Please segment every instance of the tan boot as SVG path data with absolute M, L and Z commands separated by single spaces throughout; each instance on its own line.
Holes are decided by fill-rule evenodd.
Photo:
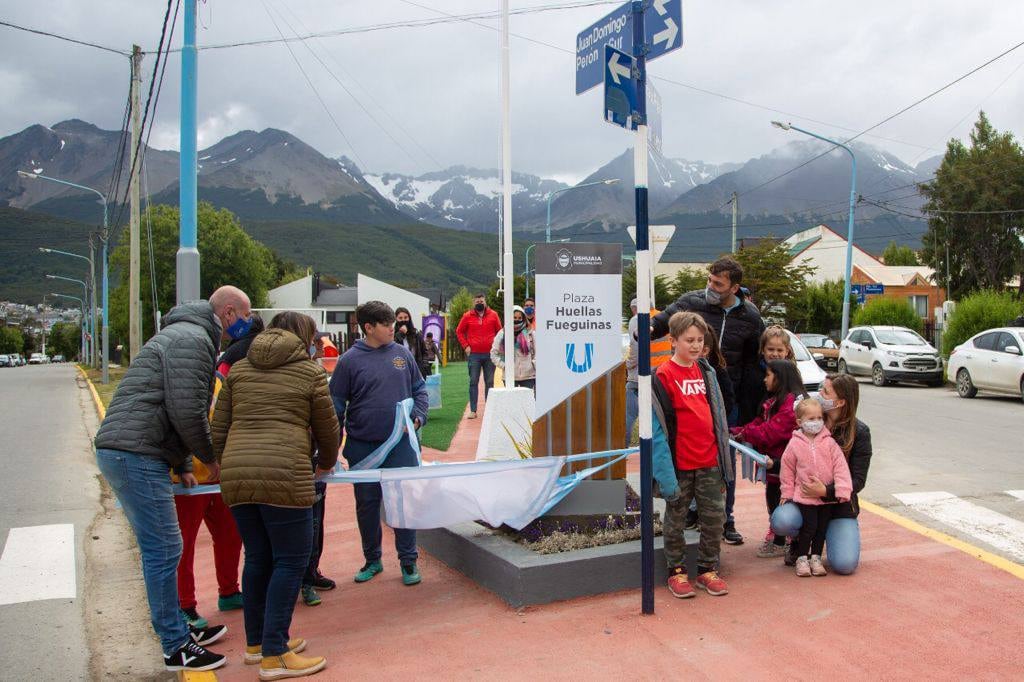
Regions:
M 294 652 L 290 651 L 280 656 L 268 656 L 263 658 L 260 663 L 259 679 L 265 681 L 308 676 L 320 671 L 326 667 L 328 661 L 323 657 L 303 657 Z
M 252 665 L 260 663 L 262 659 L 261 645 L 255 645 L 253 646 L 246 646 L 244 658 L 244 663 L 248 665 Z M 288 641 L 287 645 L 290 652 L 299 653 L 305 650 L 307 644 L 306 640 L 299 638 L 293 638 Z

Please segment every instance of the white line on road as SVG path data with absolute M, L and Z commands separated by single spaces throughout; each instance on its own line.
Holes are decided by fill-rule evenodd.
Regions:
M 1024 490 L 1009 490 L 1003 492 L 1018 499 L 1024 502 Z
M 77 597 L 75 563 L 74 524 L 54 524 L 10 529 L 5 547 L 0 562 L 0 604 L 10 604 L 60 598 L 73 598 Z
M 944 491 L 895 494 L 896 498 L 909 507 L 955 529 L 968 534 L 994 547 L 1011 555 L 1018 561 L 1024 561 L 1024 523 L 979 505 L 964 500 Z

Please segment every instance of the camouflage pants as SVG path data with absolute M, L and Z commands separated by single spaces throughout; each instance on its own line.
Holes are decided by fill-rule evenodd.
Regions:
M 677 478 L 680 488 L 680 495 L 673 504 L 666 504 L 663 525 L 664 552 L 668 568 L 685 567 L 685 544 L 684 533 L 687 513 L 691 500 L 695 498 L 700 522 L 700 538 L 698 552 L 699 568 L 708 569 L 718 566 L 721 540 L 726 519 L 725 506 L 725 486 L 719 467 L 686 471 L 677 471 Z

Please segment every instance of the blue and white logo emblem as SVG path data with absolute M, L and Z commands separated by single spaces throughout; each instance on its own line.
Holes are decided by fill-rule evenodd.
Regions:
M 567 343 L 565 352 L 566 358 L 566 365 L 569 370 L 574 373 L 581 374 L 587 373 L 593 367 L 594 343 L 584 343 L 584 358 L 582 363 L 578 363 L 576 357 L 576 343 Z

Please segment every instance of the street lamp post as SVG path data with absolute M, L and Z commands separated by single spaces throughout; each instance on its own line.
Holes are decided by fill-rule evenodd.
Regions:
M 529 260 L 530 252 L 537 244 L 529 244 L 525 253 L 525 264 L 524 277 L 526 281 L 526 298 L 530 298 L 530 271 Z M 550 243 L 558 243 L 571 241 L 569 238 L 563 238 L 561 239 L 557 239 Z
M 29 179 L 42 179 L 79 189 L 95 193 L 99 197 L 103 207 L 103 228 L 100 238 L 102 245 L 102 338 L 101 362 L 102 366 L 102 384 L 109 384 L 109 312 L 108 308 L 109 304 L 108 242 L 109 238 L 108 229 L 108 207 L 105 195 L 98 190 L 93 188 L 37 173 L 31 173 L 23 171 L 17 171 L 19 176 Z
M 52 293 L 49 295 L 78 301 L 80 306 L 82 318 L 80 350 L 81 355 L 80 358 L 84 358 L 86 351 L 85 320 L 87 319 L 86 310 L 86 302 L 82 299 L 78 297 L 59 293 Z
M 844 286 L 844 294 L 842 312 L 841 339 L 845 339 L 849 330 L 853 243 L 854 237 L 854 216 L 856 197 L 856 158 L 851 148 L 842 143 L 806 130 L 789 123 L 784 123 L 777 121 L 772 121 L 772 125 L 783 130 L 794 130 L 842 148 L 849 154 L 851 161 L 851 185 L 849 207 Z
M 94 262 L 92 256 L 88 257 L 56 249 L 44 247 L 39 247 L 39 251 L 45 253 L 52 253 L 81 259 L 86 261 L 89 265 L 89 276 L 87 281 L 89 281 L 88 294 L 91 298 L 92 323 L 90 327 L 87 311 L 83 311 L 83 318 L 82 322 L 83 334 L 83 339 L 87 335 L 94 347 L 96 342 L 95 336 L 96 332 L 97 312 L 95 306 L 95 297 Z M 85 348 L 85 353 L 82 358 L 82 362 L 88 362 L 87 357 L 91 358 L 94 354 L 89 352 L 88 344 Z
M 598 185 L 611 185 L 619 182 L 619 178 L 614 178 L 606 180 L 597 181 L 576 185 L 549 192 L 547 196 L 546 238 L 545 241 L 551 243 L 551 204 L 554 197 L 558 194 L 568 191 Z

